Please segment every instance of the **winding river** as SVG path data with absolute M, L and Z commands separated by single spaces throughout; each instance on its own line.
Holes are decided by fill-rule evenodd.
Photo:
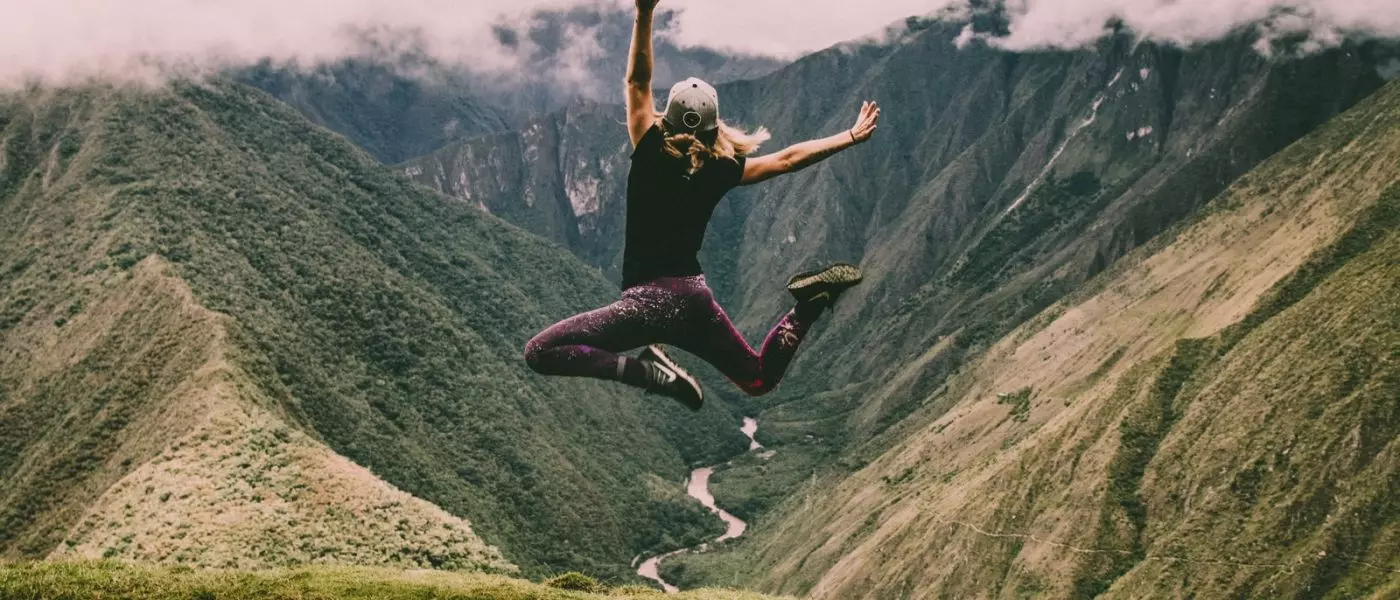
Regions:
M 711 466 L 695 469 L 687 480 L 687 494 L 698 500 L 708 509 L 726 523 L 727 529 L 725 533 L 714 540 L 691 548 L 686 548 L 649 558 L 641 564 L 637 571 L 638 575 L 659 583 L 667 593 L 679 592 L 678 588 L 663 580 L 659 574 L 660 562 L 670 557 L 687 552 L 705 552 L 711 543 L 716 543 L 739 537 L 747 531 L 747 523 L 718 507 L 708 489 L 709 481 L 715 467 Z M 763 448 L 754 438 L 759 424 L 754 418 L 744 417 L 741 430 L 750 440 L 750 451 Z

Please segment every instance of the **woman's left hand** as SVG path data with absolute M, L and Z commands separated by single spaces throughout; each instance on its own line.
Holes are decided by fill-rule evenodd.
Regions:
M 877 128 L 880 114 L 880 109 L 875 101 L 867 101 L 863 103 L 859 116 L 855 125 L 850 131 L 852 139 L 855 143 L 862 143 L 870 139 Z

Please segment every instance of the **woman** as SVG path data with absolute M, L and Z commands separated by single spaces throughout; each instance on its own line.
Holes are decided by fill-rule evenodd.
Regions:
M 705 281 L 697 256 L 711 213 L 726 192 L 737 185 L 750 185 L 804 168 L 871 138 L 881 112 L 874 102 L 864 102 L 854 128 L 829 137 L 797 144 L 774 154 L 748 158 L 769 135 L 763 128 L 747 134 L 720 121 L 717 93 L 711 86 L 693 77 L 672 87 L 664 113 L 656 113 L 652 91 L 652 19 L 657 0 L 638 0 L 626 85 L 629 133 L 634 148 L 628 182 L 622 299 L 606 307 L 572 317 L 550 327 L 528 342 L 525 355 L 529 367 L 542 374 L 615 380 L 678 400 L 694 411 L 703 405 L 703 392 L 694 378 L 676 364 L 657 343 L 677 346 L 709 362 L 749 395 L 763 395 L 776 387 L 804 335 L 822 312 L 830 308 L 841 293 L 862 280 L 858 267 L 840 263 L 792 277 L 787 286 L 797 303 L 769 333 L 759 353 L 755 353 L 716 302 Z M 645 350 L 635 360 L 620 353 L 645 346 Z

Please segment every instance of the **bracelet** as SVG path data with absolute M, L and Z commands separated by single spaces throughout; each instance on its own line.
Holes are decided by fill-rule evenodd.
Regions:
M 853 143 L 858 143 L 854 134 L 853 130 L 847 130 L 850 135 Z

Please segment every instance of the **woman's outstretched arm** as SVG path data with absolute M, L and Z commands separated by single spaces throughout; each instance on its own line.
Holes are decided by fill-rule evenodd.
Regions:
M 631 43 L 625 93 L 628 115 L 628 128 L 631 141 L 635 147 L 646 132 L 656 122 L 656 115 L 652 89 L 653 55 L 652 30 L 654 9 L 660 0 L 636 0 L 637 11 Z
M 750 185 L 781 175 L 797 171 L 817 163 L 845 149 L 869 140 L 877 127 L 880 111 L 878 105 L 871 100 L 863 103 L 856 125 L 851 129 L 829 137 L 799 143 L 772 154 L 751 158 L 746 161 L 743 175 L 739 185 Z

